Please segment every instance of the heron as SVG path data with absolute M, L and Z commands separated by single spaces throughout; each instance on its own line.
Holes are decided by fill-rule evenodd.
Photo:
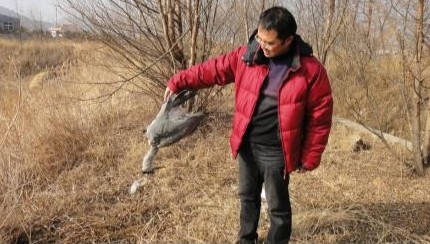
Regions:
M 204 112 L 188 112 L 187 109 L 182 106 L 188 100 L 196 95 L 196 91 L 184 90 L 172 96 L 162 105 L 160 110 L 153 121 L 148 126 L 146 130 L 146 135 L 150 148 L 143 158 L 142 169 L 143 177 L 133 182 L 130 188 L 130 193 L 133 194 L 137 191 L 137 189 L 145 184 L 148 178 L 147 175 L 154 172 L 154 163 L 155 157 L 159 149 L 165 147 L 169 146 L 177 142 L 191 134 L 195 131 L 205 116 Z

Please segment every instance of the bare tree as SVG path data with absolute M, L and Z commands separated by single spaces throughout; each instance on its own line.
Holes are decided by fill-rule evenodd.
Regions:
M 416 4 L 416 14 L 415 23 L 416 27 L 415 38 L 415 47 L 414 82 L 415 94 L 414 98 L 415 102 L 414 111 L 416 117 L 414 119 L 414 126 L 413 149 L 415 165 L 415 169 L 419 175 L 424 175 L 424 164 L 423 155 L 421 151 L 421 105 L 424 101 L 424 94 L 423 87 L 424 83 L 423 76 L 423 69 L 422 65 L 424 40 L 423 28 L 424 22 L 424 0 L 419 0 Z M 424 146 L 424 156 L 426 159 L 430 156 L 429 154 L 430 138 L 428 138 L 430 135 L 428 131 L 426 131 Z M 429 118 L 427 120 L 430 124 L 430 113 L 426 116 Z
M 425 82 L 426 80 L 424 70 L 430 66 L 424 67 L 423 59 L 424 35 L 424 23 L 425 0 L 420 0 L 415 3 L 412 1 L 392 1 L 392 5 L 398 15 L 402 20 L 402 31 L 398 38 L 402 55 L 402 60 L 404 87 L 404 93 L 406 97 L 405 102 L 410 105 L 406 107 L 410 122 L 414 171 L 419 175 L 424 175 L 424 171 L 429 155 L 430 139 L 428 128 L 430 128 L 430 117 L 429 108 L 425 114 L 424 108 L 430 105 L 424 106 L 428 101 L 428 91 L 426 92 L 429 86 Z M 424 128 L 422 123 L 425 119 L 427 116 L 427 125 L 423 135 Z
M 333 85 L 335 94 L 342 103 L 347 105 L 342 108 L 347 110 L 339 110 L 340 115 L 351 117 L 357 122 L 369 130 L 368 131 L 378 137 L 391 152 L 394 156 L 395 154 L 400 161 L 401 158 L 391 146 L 385 132 L 390 130 L 392 125 L 392 119 L 398 116 L 397 110 L 384 113 L 387 108 L 393 108 L 392 100 L 384 100 L 381 96 L 381 89 L 389 90 L 391 92 L 397 92 L 395 85 L 390 88 L 384 88 L 385 84 L 388 80 L 383 72 L 379 67 L 383 59 L 378 58 L 376 52 L 381 44 L 377 42 L 380 37 L 375 31 L 377 29 L 374 25 L 373 19 L 379 19 L 378 12 L 384 16 L 385 12 L 380 10 L 382 6 L 375 5 L 374 1 L 356 1 L 348 11 L 346 19 L 351 27 L 344 31 L 336 44 L 333 54 L 336 60 L 336 67 L 335 71 L 331 73 L 334 81 Z M 396 104 L 395 108 L 402 104 Z M 382 112 L 386 116 L 381 116 Z
M 423 175 L 430 148 L 427 144 L 430 132 L 424 130 L 422 122 L 430 117 L 425 111 L 425 105 L 428 101 L 428 78 L 425 71 L 430 65 L 423 60 L 425 34 L 424 28 L 426 24 L 425 13 L 425 1 L 414 2 L 408 0 L 386 1 L 363 0 L 354 2 L 355 6 L 348 11 L 347 20 L 352 28 L 342 33 L 334 48 L 333 55 L 337 60 L 335 70 L 331 72 L 334 82 L 335 95 L 345 103 L 347 111 L 337 111 L 352 117 L 358 122 L 368 128 L 370 132 L 378 136 L 392 153 L 396 154 L 395 149 L 390 146 L 386 137 L 383 132 L 393 132 L 410 140 L 412 145 L 411 160 L 398 156 L 399 160 L 405 161 L 417 175 Z
M 294 7 L 301 31 L 302 35 L 312 43 L 317 55 L 323 64 L 326 64 L 329 53 L 338 37 L 347 29 L 347 18 L 351 16 L 349 11 L 355 8 L 351 8 L 351 4 L 349 0 L 343 1 L 327 0 L 323 1 L 311 0 L 307 0 L 303 1 L 296 1 Z
M 83 23 L 93 36 L 111 50 L 110 54 L 118 67 L 117 69 L 112 69 L 121 79 L 115 82 L 103 82 L 113 87 L 110 92 L 101 97 L 108 97 L 117 91 L 126 88 L 136 90 L 160 101 L 162 93 L 165 87 L 165 82 L 176 72 L 209 58 L 212 54 L 225 51 L 222 43 L 226 42 L 240 31 L 240 25 L 225 25 L 225 20 L 229 23 L 234 23 L 238 21 L 237 16 L 232 14 L 237 8 L 235 1 L 206 0 L 98 0 L 91 1 L 79 0 L 63 0 L 61 8 L 72 15 L 76 21 Z M 201 102 L 201 107 L 208 102 Z M 213 89 L 208 92 L 214 94 Z

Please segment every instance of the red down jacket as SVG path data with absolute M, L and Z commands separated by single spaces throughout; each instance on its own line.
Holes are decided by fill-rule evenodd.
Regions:
M 285 161 L 285 173 L 289 173 L 295 170 L 301 164 L 306 170 L 312 170 L 319 166 L 322 154 L 327 143 L 332 122 L 333 102 L 329 80 L 325 68 L 315 57 L 300 55 L 298 47 L 292 65 L 288 72 L 287 77 L 280 89 L 278 97 L 278 110 L 279 126 Z M 226 54 L 179 72 L 168 81 L 167 86 L 175 93 L 183 89 L 196 89 L 218 85 L 222 86 L 234 82 L 235 90 L 235 109 L 230 144 L 234 159 L 236 157 L 243 138 L 254 112 L 263 82 L 268 74 L 268 66 L 264 64 L 250 64 L 242 60 L 248 46 L 242 46 Z

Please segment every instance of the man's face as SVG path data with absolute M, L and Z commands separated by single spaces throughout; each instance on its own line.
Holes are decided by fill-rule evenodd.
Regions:
M 278 38 L 277 32 L 274 30 L 267 30 L 259 26 L 258 29 L 257 36 L 256 34 L 256 39 L 260 45 L 266 57 L 269 58 L 275 57 L 283 54 L 287 52 L 289 49 L 293 40 L 293 36 L 288 37 L 286 40 L 282 41 L 282 40 Z

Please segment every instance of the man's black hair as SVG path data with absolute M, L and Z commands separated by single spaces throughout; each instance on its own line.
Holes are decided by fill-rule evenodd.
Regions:
M 279 39 L 284 41 L 288 37 L 295 34 L 297 30 L 297 25 L 294 17 L 286 8 L 278 6 L 270 8 L 261 13 L 259 20 L 259 26 L 266 30 L 272 30 L 276 31 Z

